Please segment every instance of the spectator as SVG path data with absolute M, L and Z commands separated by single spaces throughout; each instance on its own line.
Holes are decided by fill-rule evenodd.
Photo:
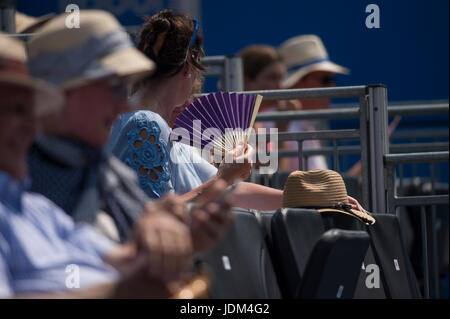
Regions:
M 2 102 L 0 108 L 0 297 L 82 298 L 133 297 L 168 297 L 173 294 L 168 284 L 178 278 L 190 264 L 192 253 L 191 237 L 186 225 L 177 220 L 168 211 L 182 208 L 181 203 L 172 197 L 156 204 L 148 204 L 146 213 L 137 223 L 132 236 L 125 244 L 117 245 L 100 235 L 89 225 L 81 223 L 76 225 L 59 207 L 41 195 L 27 191 L 27 171 L 26 156 L 28 148 L 38 131 L 38 120 L 60 108 L 64 100 L 62 94 L 50 85 L 29 76 L 25 60 L 25 52 L 22 43 L 0 33 L 0 98 Z M 229 207 L 227 201 L 222 209 L 201 208 L 223 190 L 225 185 L 218 183 L 209 192 L 199 207 L 194 209 L 193 214 L 225 213 Z M 66 283 L 68 266 L 79 266 L 79 290 L 71 291 Z
M 280 45 L 279 51 L 287 67 L 288 72 L 286 77 L 283 82 L 283 87 L 290 89 L 318 88 L 335 86 L 334 74 L 348 74 L 349 70 L 331 61 L 328 56 L 326 49 L 320 38 L 315 35 L 301 35 L 287 40 Z M 289 131 L 314 131 L 324 127 L 319 121 L 305 120 L 302 121 L 292 121 L 289 126 Z M 305 99 L 300 101 L 302 110 L 316 110 L 329 108 L 330 104 L 329 99 Z M 323 156 L 310 156 L 307 162 L 307 169 L 327 169 L 327 164 Z M 315 149 L 320 147 L 320 142 L 313 140 L 303 142 L 303 149 Z M 286 169 L 294 170 L 298 168 L 298 158 L 293 158 Z M 290 145 L 290 149 L 297 149 L 296 141 Z
M 175 14 L 169 10 L 164 10 L 148 19 L 142 28 L 138 45 L 140 51 L 157 63 L 157 72 L 135 86 L 133 99 L 139 98 L 143 103 L 139 110 L 122 115 L 114 125 L 109 146 L 113 153 L 133 168 L 138 175 L 141 186 L 149 196 L 160 197 L 166 192 L 174 190 L 178 193 L 183 193 L 183 199 L 194 199 L 210 184 L 220 177 L 230 183 L 237 177 L 244 179 L 249 175 L 251 167 L 248 163 L 239 164 L 233 163 L 225 164 L 217 171 L 215 167 L 193 152 L 190 147 L 180 143 L 169 141 L 170 129 L 179 113 L 183 110 L 191 96 L 200 71 L 203 67 L 199 62 L 199 58 L 203 55 L 202 38 L 198 28 L 198 22 L 183 14 Z M 282 191 L 251 183 L 243 182 L 234 193 L 233 199 L 236 205 L 243 208 L 268 210 L 281 208 Z M 239 146 L 234 154 L 244 160 L 249 158 L 249 153 L 242 154 L 243 146 Z M 352 203 L 357 203 L 351 198 Z
M 56 17 L 46 24 L 28 43 L 29 61 L 31 73 L 52 83 L 64 90 L 67 102 L 61 113 L 47 118 L 43 126 L 45 135 L 38 138 L 31 148 L 29 159 L 32 181 L 32 189 L 48 197 L 77 221 L 85 221 L 93 224 L 110 238 L 116 241 L 125 242 L 130 236 L 134 223 L 147 208 L 147 204 L 150 200 L 140 188 L 137 182 L 135 173 L 103 148 L 108 140 L 112 123 L 120 113 L 128 111 L 126 84 L 151 74 L 155 64 L 134 48 L 127 35 L 114 17 L 105 12 L 93 10 L 80 11 L 82 24 L 80 28 L 68 29 L 65 25 L 65 15 Z M 207 217 L 193 213 L 191 233 L 195 251 L 203 251 L 211 247 L 228 227 L 231 215 L 230 213 Z M 190 223 L 179 210 L 177 216 L 186 222 Z
M 282 81 L 286 74 L 286 68 L 282 59 L 276 48 L 268 45 L 250 45 L 239 52 L 243 62 L 244 76 L 244 90 L 248 91 L 259 90 L 276 90 L 282 88 Z M 301 106 L 300 102 L 296 100 L 281 100 L 277 101 L 263 101 L 258 112 L 271 111 L 301 110 Z M 288 130 L 290 121 L 281 121 L 279 122 L 256 122 L 253 129 L 265 128 L 267 133 L 272 128 L 277 128 L 279 132 L 284 132 Z M 283 168 L 288 167 L 290 158 L 279 158 L 279 166 Z M 286 149 L 290 146 L 290 142 L 280 142 L 279 149 Z M 273 149 L 269 141 L 267 148 L 272 151 Z
M 251 164 L 225 164 L 218 170 L 194 152 L 190 147 L 180 143 L 169 141 L 170 129 L 178 115 L 188 103 L 200 71 L 204 69 L 198 60 L 203 56 L 202 37 L 197 21 L 184 14 L 175 14 L 168 9 L 149 18 L 142 28 L 139 40 L 138 47 L 144 54 L 156 62 L 157 72 L 135 87 L 133 99 L 141 96 L 144 103 L 139 110 L 121 116 L 118 122 L 114 125 L 109 146 L 113 153 L 133 168 L 139 176 L 140 185 L 150 197 L 159 197 L 169 191 L 175 191 L 187 198 L 195 198 L 205 187 L 218 178 L 222 178 L 231 183 L 238 177 L 244 179 L 250 174 Z M 259 209 L 275 209 L 281 207 L 282 192 L 277 190 L 250 183 L 243 183 L 235 192 L 236 204 L 241 207 Z M 150 160 L 146 154 L 153 154 Z M 244 157 L 248 158 L 248 153 Z
M 248 91 L 259 90 L 276 90 L 282 88 L 282 81 L 286 72 L 286 68 L 280 55 L 274 47 L 267 45 L 251 45 L 241 50 L 238 54 L 242 58 L 244 77 L 244 90 Z M 262 101 L 259 111 L 274 110 L 278 109 L 276 103 L 271 101 Z

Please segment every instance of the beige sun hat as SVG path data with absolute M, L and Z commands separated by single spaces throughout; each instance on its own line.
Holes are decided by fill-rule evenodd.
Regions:
M 286 88 L 292 87 L 301 79 L 308 74 L 315 71 L 326 71 L 339 74 L 349 74 L 350 70 L 331 61 L 330 60 L 326 49 L 323 43 L 319 37 L 315 35 L 301 35 L 289 39 L 282 43 L 279 48 L 279 52 L 286 65 L 288 73 L 282 84 Z
M 295 171 L 290 174 L 286 182 L 283 194 L 283 207 L 290 208 L 311 208 L 315 209 L 319 212 L 335 212 L 349 215 L 368 225 L 375 224 L 375 219 L 371 216 L 365 213 L 351 209 L 349 202 L 345 184 L 340 174 L 331 170 L 311 170 L 309 171 Z
M 61 92 L 56 88 L 42 80 L 34 79 L 29 75 L 26 60 L 26 55 L 23 42 L 13 38 L 6 34 L 0 32 L 0 86 L 12 86 L 22 88 L 25 90 L 29 90 L 33 93 L 34 109 L 36 116 L 43 116 L 60 110 L 64 103 L 64 98 Z
M 151 74 L 155 69 L 155 63 L 149 59 L 135 48 L 128 35 L 114 17 L 108 12 L 97 10 L 80 10 L 79 28 L 70 28 L 66 27 L 66 20 L 71 18 L 68 13 L 57 16 L 40 28 L 38 33 L 30 39 L 27 45 L 30 71 L 33 76 L 41 78 L 63 89 L 73 88 L 102 78 L 115 75 L 126 79 L 131 82 L 137 81 Z
M 23 34 L 32 33 L 42 26 L 54 17 L 56 17 L 54 13 L 47 14 L 43 16 L 39 17 L 35 17 L 27 15 L 21 12 L 16 12 L 15 15 L 16 33 L 21 33 Z

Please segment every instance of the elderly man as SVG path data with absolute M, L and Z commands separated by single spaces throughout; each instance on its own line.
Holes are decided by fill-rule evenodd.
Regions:
M 67 102 L 61 113 L 46 120 L 43 126 L 45 135 L 37 139 L 31 149 L 29 159 L 33 190 L 43 194 L 55 202 L 77 221 L 84 221 L 95 224 L 105 234 L 112 239 L 123 242 L 128 238 L 135 222 L 139 217 L 149 199 L 139 187 L 135 173 L 104 149 L 109 137 L 111 126 L 119 114 L 129 111 L 127 100 L 127 84 L 149 75 L 154 68 L 154 64 L 134 48 L 127 35 L 113 16 L 105 12 L 96 10 L 80 11 L 80 28 L 68 29 L 65 25 L 65 15 L 58 16 L 44 26 L 28 43 L 29 67 L 33 76 L 44 79 L 64 90 Z M 192 215 L 192 236 L 195 252 L 203 251 L 211 247 L 226 230 L 230 221 L 230 213 L 213 215 Z M 178 217 L 187 222 L 182 210 L 178 210 Z
M 173 294 L 170 283 L 179 278 L 191 263 L 192 255 L 191 233 L 186 225 L 173 216 L 178 211 L 183 211 L 183 205 L 172 196 L 160 202 L 146 204 L 144 214 L 135 224 L 132 235 L 124 244 L 117 244 L 105 238 L 89 225 L 84 223 L 75 224 L 60 208 L 43 196 L 27 191 L 27 150 L 38 132 L 38 123 L 43 117 L 59 110 L 64 100 L 59 91 L 48 84 L 30 77 L 25 62 L 25 52 L 22 43 L 5 35 L 0 34 L 0 143 L 0 297 L 78 297 L 85 298 L 130 297 L 168 297 Z M 208 202 L 217 197 L 225 188 L 225 184 L 220 181 L 205 193 L 202 203 L 192 211 L 192 215 L 211 216 L 229 213 L 229 205 L 225 202 L 222 207 L 212 206 Z M 80 280 L 74 285 L 70 284 L 69 275 L 75 266 Z
M 303 35 L 291 38 L 282 43 L 279 48 L 279 52 L 286 65 L 288 73 L 283 82 L 282 87 L 289 89 L 297 89 L 331 87 L 335 85 L 334 74 L 348 74 L 350 70 L 335 63 L 330 60 L 326 49 L 323 43 L 319 37 L 315 35 Z M 313 110 L 329 108 L 330 103 L 330 99 L 306 99 L 301 101 L 295 109 L 308 110 Z M 320 124 L 316 121 L 307 120 L 303 121 L 292 121 L 289 126 L 288 131 L 313 131 L 319 129 Z M 310 156 L 305 164 L 307 169 L 327 169 L 327 164 L 323 156 Z M 288 162 L 282 161 L 280 165 L 285 169 L 292 170 L 298 168 L 298 161 L 296 157 Z M 304 149 L 312 149 L 320 147 L 320 142 L 313 140 L 303 142 Z M 296 149 L 296 142 L 288 144 L 290 148 Z

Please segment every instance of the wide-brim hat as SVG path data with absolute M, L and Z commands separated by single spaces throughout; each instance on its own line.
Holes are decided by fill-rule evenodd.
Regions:
M 365 213 L 352 209 L 348 200 L 348 196 L 345 184 L 340 174 L 331 170 L 311 170 L 309 171 L 295 171 L 290 174 L 286 182 L 283 194 L 283 207 L 290 208 L 309 208 L 314 209 L 321 213 L 339 213 L 351 216 L 368 225 L 375 224 L 375 219 L 371 216 Z
M 50 13 L 43 16 L 37 17 L 30 16 L 20 12 L 15 12 L 16 33 L 21 34 L 26 34 L 34 32 L 57 15 L 53 14 L 55 13 Z
M 0 85 L 22 88 L 30 91 L 33 95 L 33 104 L 35 116 L 42 116 L 56 112 L 60 110 L 64 103 L 64 96 L 57 88 L 41 80 L 32 78 L 29 74 L 27 70 L 25 49 L 23 43 L 4 33 L 0 33 L 0 46 L 2 49 L 0 52 Z
M 288 88 L 293 86 L 300 80 L 308 74 L 317 71 L 325 71 L 337 74 L 349 74 L 350 70 L 330 60 L 326 49 L 320 38 L 314 35 L 302 35 L 287 40 L 280 45 L 279 50 L 280 55 L 285 63 L 287 68 L 287 74 L 282 83 L 283 87 Z
M 40 28 L 38 33 L 30 39 L 27 45 L 30 71 L 33 76 L 41 78 L 61 88 L 66 89 L 83 85 L 92 81 L 111 76 L 118 76 L 132 82 L 137 81 L 152 74 L 156 67 L 155 63 L 135 48 L 129 36 L 121 26 L 114 16 L 107 12 L 99 10 L 80 10 L 79 15 L 79 26 L 73 12 L 57 16 Z

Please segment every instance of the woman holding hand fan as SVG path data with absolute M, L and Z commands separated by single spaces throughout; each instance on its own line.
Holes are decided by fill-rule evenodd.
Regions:
M 154 15 L 145 22 L 140 33 L 138 48 L 157 64 L 157 70 L 149 78 L 136 84 L 132 90 L 132 101 L 139 106 L 139 110 L 122 115 L 113 127 L 109 147 L 112 152 L 136 171 L 142 188 L 151 198 L 160 197 L 168 191 L 174 191 L 191 201 L 211 183 L 220 178 L 231 184 L 236 179 L 246 180 L 251 171 L 252 149 L 241 143 L 228 154 L 235 158 L 235 163 L 222 164 L 218 169 L 200 156 L 188 145 L 170 141 L 171 128 L 179 115 L 188 105 L 195 86 L 199 82 L 200 72 L 205 69 L 200 62 L 200 57 L 204 56 L 201 33 L 197 21 L 184 14 L 176 14 L 169 10 L 164 10 Z M 282 206 L 283 191 L 251 183 L 242 182 L 233 193 L 233 201 L 236 206 L 248 209 L 275 210 Z M 364 210 L 355 200 L 348 198 L 355 209 Z
M 230 184 L 236 179 L 246 179 L 251 171 L 252 149 L 241 144 L 237 146 L 232 155 L 236 162 L 222 165 L 218 169 L 200 156 L 189 146 L 176 142 L 169 141 L 171 129 L 176 119 L 188 104 L 195 86 L 198 82 L 201 71 L 205 69 L 199 62 L 204 53 L 202 46 L 202 37 L 197 21 L 184 14 L 176 14 L 169 10 L 164 10 L 148 19 L 143 26 L 139 38 L 138 49 L 157 63 L 157 68 L 151 77 L 136 84 L 132 90 L 132 102 L 140 105 L 138 110 L 122 115 L 113 127 L 109 147 L 112 152 L 136 171 L 141 186 L 150 197 L 160 197 L 169 190 L 181 194 L 187 200 L 195 198 L 204 188 L 217 179 L 224 179 Z M 282 206 L 282 191 L 250 183 L 242 183 L 234 192 L 236 205 L 244 208 L 263 209 L 276 209 Z

